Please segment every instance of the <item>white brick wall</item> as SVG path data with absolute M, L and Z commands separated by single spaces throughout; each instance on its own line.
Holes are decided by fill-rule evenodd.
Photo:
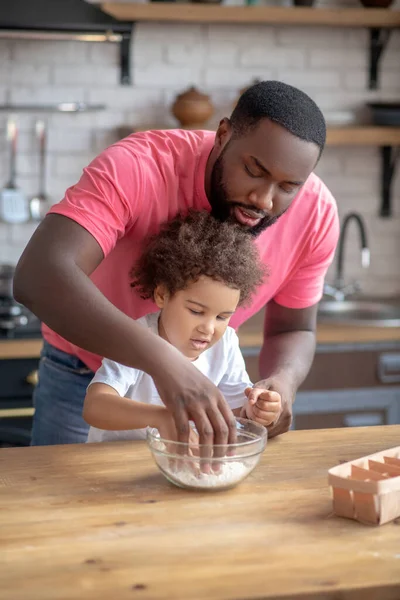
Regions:
M 52 103 L 70 101 L 83 101 L 108 105 L 105 111 L 72 115 L 52 113 L 46 116 L 49 125 L 48 190 L 54 203 L 61 198 L 66 188 L 76 182 L 83 168 L 99 151 L 116 140 L 120 126 L 176 126 L 169 108 L 177 94 L 193 83 L 211 95 L 216 111 L 208 126 L 213 127 L 223 115 L 228 115 L 240 89 L 254 78 L 277 78 L 300 87 L 312 96 L 325 112 L 346 109 L 360 110 L 366 102 L 375 99 L 400 99 L 399 53 L 400 31 L 394 31 L 381 61 L 380 90 L 367 90 L 368 38 L 366 30 L 333 28 L 248 25 L 194 25 L 154 23 L 135 25 L 132 51 L 134 85 L 130 87 L 119 86 L 118 45 L 76 42 L 0 41 L 0 103 Z M 400 175 L 394 183 L 393 219 L 378 218 L 380 198 L 380 156 L 378 148 L 327 148 L 317 170 L 337 198 L 341 216 L 354 209 L 366 218 L 373 262 L 368 272 L 361 271 L 356 228 L 351 226 L 346 253 L 346 276 L 360 278 L 367 293 L 400 294 Z M 35 118 L 44 114 L 21 113 L 17 115 L 20 128 L 18 167 L 18 182 L 29 197 L 37 191 L 37 159 L 33 129 Z M 35 227 L 31 224 L 10 227 L 0 223 L 0 262 L 16 262 Z M 8 158 L 3 141 L 0 145 L 0 172 L 1 184 L 7 179 Z M 319 4 L 359 5 L 355 0 L 323 0 Z M 7 114 L 0 112 L 0 135 L 4 141 Z

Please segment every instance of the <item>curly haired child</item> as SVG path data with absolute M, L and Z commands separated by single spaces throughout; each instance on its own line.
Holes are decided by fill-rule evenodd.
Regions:
M 159 234 L 151 237 L 141 258 L 132 271 L 132 286 L 144 299 L 153 299 L 160 311 L 143 316 L 138 322 L 166 340 L 189 360 L 220 389 L 234 414 L 246 417 L 267 426 L 278 418 L 281 410 L 280 394 L 252 387 L 239 346 L 238 336 L 228 323 L 237 307 L 247 303 L 266 274 L 261 264 L 252 236 L 238 226 L 218 221 L 208 213 L 191 211 L 185 218 L 178 217 L 164 225 Z M 150 376 L 145 372 L 105 359 L 88 387 L 82 415 L 91 426 L 88 437 L 89 442 L 144 438 L 146 426 L 156 427 L 164 439 L 176 439 L 177 435 L 174 419 L 163 403 Z M 205 423 L 208 427 L 212 432 L 212 423 Z

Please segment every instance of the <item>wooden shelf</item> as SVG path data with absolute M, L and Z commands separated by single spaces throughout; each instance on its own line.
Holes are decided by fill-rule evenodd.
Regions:
M 332 146 L 400 146 L 400 127 L 390 127 L 366 126 L 359 125 L 355 126 L 327 127 L 327 145 Z M 149 130 L 166 129 L 171 129 L 160 125 L 154 125 L 142 126 L 135 128 L 123 127 L 119 128 L 119 133 L 121 137 L 125 137 L 135 132 L 140 132 Z
M 300 25 L 318 25 L 348 27 L 367 27 L 392 28 L 400 26 L 400 11 L 387 9 L 359 8 L 341 8 L 327 9 L 308 7 L 248 6 L 230 6 L 184 3 L 149 2 L 143 4 L 110 2 L 101 4 L 101 8 L 104 12 L 121 21 L 156 21 L 202 23 L 242 23 Z
M 327 134 L 327 145 L 332 146 L 393 146 L 400 145 L 400 127 L 359 126 L 349 126 L 347 127 L 328 127 Z

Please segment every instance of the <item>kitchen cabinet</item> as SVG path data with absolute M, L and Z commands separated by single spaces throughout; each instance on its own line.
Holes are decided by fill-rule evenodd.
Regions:
M 398 328 L 353 327 L 320 324 L 317 328 L 317 351 L 309 374 L 297 393 L 294 409 L 293 429 L 312 429 L 372 425 L 400 424 L 400 332 Z M 262 342 L 263 318 L 262 310 L 239 329 L 239 338 L 247 369 L 251 379 L 254 383 L 259 380 L 259 354 Z
M 360 345 L 347 350 L 340 346 L 329 346 L 317 347 L 317 352 L 309 374 L 297 393 L 293 411 L 293 429 L 309 429 L 374 425 L 400 424 L 400 343 L 398 344 L 386 344 Z M 242 348 L 250 378 L 255 382 L 259 379 L 258 362 L 259 349 L 254 348 L 250 349 Z M 391 368 L 382 363 L 386 360 L 395 362 L 398 366 Z
M 34 411 L 32 401 L 32 396 L 34 388 L 37 382 L 37 372 L 39 359 L 37 358 L 13 358 L 0 360 L 0 377 L 2 384 L 0 387 L 0 447 L 13 446 L 26 446 L 30 444 L 32 421 Z

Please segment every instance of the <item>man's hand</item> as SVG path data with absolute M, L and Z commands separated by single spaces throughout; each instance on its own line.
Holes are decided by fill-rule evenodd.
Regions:
M 268 436 L 271 438 L 286 432 L 289 430 L 292 422 L 292 407 L 295 395 L 295 391 L 292 387 L 283 377 L 277 378 L 272 377 L 256 383 L 253 388 L 247 388 L 252 391 L 260 389 L 263 394 L 265 394 L 264 398 L 268 398 L 270 402 L 273 401 L 279 396 L 280 400 L 280 410 L 277 418 L 268 424 Z
M 279 418 L 282 409 L 280 393 L 256 387 L 250 388 L 250 387 L 245 390 L 247 401 L 243 408 L 242 415 L 266 427 L 274 424 Z
M 188 442 L 190 430 L 189 420 L 193 421 L 197 429 L 203 458 L 211 457 L 213 443 L 222 447 L 228 443 L 236 443 L 236 422 L 233 414 L 220 390 L 216 386 L 173 347 L 168 346 L 168 361 L 159 361 L 156 369 L 151 374 L 163 402 L 172 415 L 175 423 L 178 442 Z

